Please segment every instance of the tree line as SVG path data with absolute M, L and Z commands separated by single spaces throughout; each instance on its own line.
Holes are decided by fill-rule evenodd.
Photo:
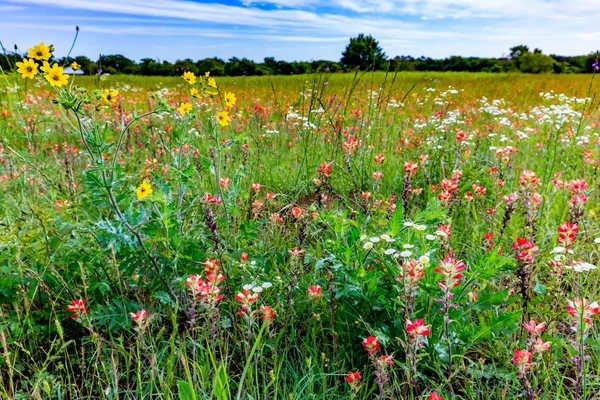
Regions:
M 152 76 L 179 76 L 188 70 L 197 74 L 209 72 L 214 76 L 247 76 L 308 74 L 324 70 L 331 72 L 344 72 L 357 70 L 406 71 L 426 71 L 481 72 L 566 73 L 593 73 L 592 65 L 597 54 L 574 56 L 547 55 L 537 48 L 532 51 L 525 45 L 513 46 L 507 56 L 498 58 L 465 57 L 453 56 L 442 59 L 435 59 L 428 57 L 397 56 L 388 58 L 374 37 L 361 34 L 350 40 L 339 61 L 318 60 L 314 61 L 284 61 L 269 57 L 264 58 L 263 62 L 258 62 L 245 58 L 232 57 L 227 61 L 214 57 L 195 61 L 189 58 L 173 62 L 156 60 L 151 58 L 144 58 L 137 62 L 122 55 L 101 55 L 94 61 L 85 56 L 79 56 L 59 59 L 55 61 L 65 64 L 75 62 L 80 65 L 85 74 L 126 74 Z M 5 71 L 10 71 L 17 61 L 21 61 L 25 57 L 16 50 L 12 53 L 0 58 L 0 67 Z

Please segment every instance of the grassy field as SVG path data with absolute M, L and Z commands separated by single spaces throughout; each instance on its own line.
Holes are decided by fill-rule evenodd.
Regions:
M 323 74 L 309 76 L 191 79 L 129 76 L 70 77 L 68 85 L 52 87 L 40 74 L 29 80 L 13 74 L 0 77 L 0 397 L 12 399 L 598 399 L 600 363 L 597 322 L 600 231 L 598 212 L 599 118 L 596 96 L 600 87 L 592 75 L 516 75 L 451 73 Z

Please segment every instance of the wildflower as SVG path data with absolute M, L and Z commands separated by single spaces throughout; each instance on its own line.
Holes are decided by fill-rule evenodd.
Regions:
M 22 62 L 17 62 L 16 64 L 18 67 L 17 72 L 21 74 L 23 78 L 26 78 L 33 79 L 37 72 L 38 65 L 31 59 L 24 58 Z
M 74 62 L 72 63 L 71 64 L 72 69 L 76 71 L 77 70 L 81 68 L 81 64 L 80 66 L 76 61 L 72 61 Z
M 581 320 L 585 321 L 586 323 L 591 324 L 592 317 L 598 313 L 600 309 L 600 307 L 597 302 L 590 303 L 586 298 L 582 300 L 576 297 L 575 297 L 573 301 L 567 299 L 567 310 L 570 315 L 574 317 L 575 322 L 577 323 Z
M 292 216 L 297 219 L 300 219 L 305 213 L 305 212 L 302 208 L 295 206 L 293 207 L 292 208 L 292 212 L 291 210 L 290 216 Z
M 317 172 L 321 174 L 324 177 L 329 177 L 332 169 L 331 165 L 327 163 L 322 163 L 317 170 Z
M 103 100 L 107 103 L 115 103 L 117 100 L 118 92 L 117 90 L 113 90 L 105 89 L 103 94 L 102 95 Z
M 290 257 L 297 257 L 295 258 L 301 257 L 304 255 L 305 251 L 296 247 L 296 248 L 287 250 Z
M 597 269 L 598 268 L 594 265 L 586 262 L 583 262 L 579 260 L 576 264 L 568 266 L 566 266 L 567 269 L 571 269 L 575 271 L 576 272 L 588 272 L 588 271 Z
M 565 222 L 558 227 L 559 234 L 558 243 L 562 244 L 567 250 L 576 240 L 576 236 L 575 236 L 579 229 L 577 225 L 569 222 Z
M 75 319 L 81 316 L 81 314 L 88 314 L 88 311 L 86 307 L 86 300 L 80 299 L 78 300 L 74 300 L 70 303 L 72 304 L 66 308 L 67 311 L 72 313 L 71 318 Z
M 417 172 L 419 167 L 418 164 L 415 163 L 411 161 L 404 163 L 403 168 L 405 172 L 413 175 Z
M 236 103 L 237 100 L 234 93 L 228 92 L 225 95 L 225 102 L 227 107 L 233 107 Z
M 42 42 L 37 45 L 33 46 L 33 47 L 28 49 L 28 57 L 31 58 L 38 60 L 47 60 L 51 58 L 50 48 L 43 43 L 45 42 Z
M 536 335 L 540 333 L 545 329 L 545 325 L 543 323 L 537 324 L 534 320 L 530 320 L 528 323 L 524 323 L 523 325 L 526 330 L 530 333 Z
M 425 337 L 430 335 L 430 325 L 425 325 L 424 320 L 420 319 L 415 320 L 412 322 L 407 319 L 406 322 L 406 331 L 411 338 L 420 337 Z
M 348 372 L 345 378 L 344 378 L 347 383 L 354 389 L 357 387 L 361 379 L 361 375 L 360 372 L 356 371 L 357 372 L 350 372 L 352 371 Z
M 380 164 L 384 164 L 386 158 L 383 154 L 379 153 L 374 157 L 374 161 Z
M 514 356 L 512 360 L 518 367 L 520 372 L 526 372 L 531 366 L 532 353 L 526 350 L 522 350 L 514 349 Z
M 363 248 L 363 249 L 367 250 L 371 250 L 373 247 L 373 243 L 368 241 L 364 243 Z
M 370 357 L 371 356 L 375 354 L 380 351 L 380 346 L 379 342 L 377 338 L 373 336 L 369 336 L 363 340 L 362 345 L 367 351 Z
M 137 198 L 138 200 L 142 200 L 153 192 L 151 185 L 146 181 L 144 180 L 139 186 L 137 189 Z
M 435 268 L 433 271 L 444 275 L 444 279 L 437 284 L 442 290 L 449 291 L 460 284 L 460 279 L 464 276 L 460 271 L 464 270 L 466 267 L 461 260 L 457 260 L 448 255 L 439 263 L 438 268 Z
M 212 87 L 216 89 L 217 87 L 217 85 L 215 79 L 211 77 L 209 77 L 208 80 L 208 86 Z
M 219 124 L 223 127 L 225 127 L 229 125 L 229 123 L 230 117 L 228 112 L 226 111 L 222 111 L 217 114 L 217 120 Z
M 47 61 L 43 61 L 42 66 L 40 68 L 41 71 L 45 73 L 47 73 L 49 72 L 51 68 L 49 62 Z
M 438 394 L 435 392 L 434 392 L 429 396 L 428 400 L 443 400 L 443 397 Z
M 192 110 L 192 106 L 191 104 L 186 102 L 182 102 L 177 110 L 180 114 L 184 115 L 188 113 Z
M 311 285 L 308 289 L 308 297 L 312 300 L 317 300 L 323 298 L 322 288 L 320 286 L 316 285 Z
M 191 85 L 192 85 L 196 82 L 196 78 L 194 73 L 190 71 L 187 71 L 183 73 L 183 76 L 182 76 L 185 81 Z
M 190 91 L 191 96 L 196 98 L 200 98 L 200 94 L 198 90 L 196 88 L 192 88 Z
M 525 238 L 517 238 L 515 242 L 511 247 L 517 251 L 516 257 L 518 261 L 528 264 L 532 263 L 534 255 L 538 253 L 538 248 L 531 242 Z
M 225 177 L 221 178 L 220 177 L 219 183 L 222 188 L 227 189 L 229 186 L 231 182 L 229 178 Z
M 206 274 L 218 274 L 220 271 L 220 265 L 219 261 L 212 259 L 208 259 L 208 260 L 204 262 L 205 269 L 204 270 Z M 247 253 L 242 253 L 245 254 Z
M 551 342 L 544 342 L 539 336 L 533 346 L 534 352 L 540 353 L 546 351 L 550 349 Z
M 374 172 L 373 171 L 372 178 L 375 180 L 381 180 L 383 177 L 383 173 L 382 173 L 378 171 Z
M 388 365 L 392 365 L 395 363 L 393 362 L 394 358 L 393 355 L 383 355 L 377 358 L 377 363 L 382 366 Z
M 592 65 L 594 71 L 598 71 L 600 70 L 600 66 L 599 62 L 598 53 L 594 62 Z
M 141 309 L 143 310 L 139 310 L 135 313 L 130 313 L 131 318 L 133 322 L 139 326 L 143 325 L 144 321 L 147 316 L 147 314 L 146 310 Z
M 276 315 L 276 312 L 269 306 L 264 305 L 260 307 L 261 317 L 261 319 L 267 323 L 271 323 L 274 319 Z
M 54 64 L 49 70 L 45 76 L 46 80 L 54 87 L 55 86 L 60 87 L 68 83 L 68 76 L 63 73 L 63 68 L 58 66 L 58 64 Z

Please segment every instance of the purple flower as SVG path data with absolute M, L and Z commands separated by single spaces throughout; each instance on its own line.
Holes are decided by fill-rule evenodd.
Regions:
M 97 73 L 98 75 L 102 74 L 103 71 L 102 68 L 98 68 Z
M 599 71 L 600 69 L 599 61 L 598 56 L 598 54 L 595 61 L 592 65 L 592 67 L 593 67 L 595 71 Z

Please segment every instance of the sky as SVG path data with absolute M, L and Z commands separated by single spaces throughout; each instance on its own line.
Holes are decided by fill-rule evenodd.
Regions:
M 500 57 L 507 54 L 512 46 L 522 44 L 541 49 L 547 54 L 574 55 L 588 54 L 600 48 L 600 0 L 276 0 L 0 0 L 0 41 L 9 52 L 16 43 L 21 52 L 42 41 L 55 46 L 55 56 L 66 56 L 73 41 L 76 25 L 81 28 L 72 55 L 85 55 L 94 60 L 101 54 L 120 54 L 137 61 L 145 57 L 173 61 L 184 58 L 199 59 L 209 57 L 219 57 L 225 60 L 235 56 L 261 61 L 266 57 L 274 57 L 279 60 L 338 60 L 349 39 L 361 33 L 375 37 L 388 56 L 405 55 L 442 58 L 454 55 L 488 57 Z

